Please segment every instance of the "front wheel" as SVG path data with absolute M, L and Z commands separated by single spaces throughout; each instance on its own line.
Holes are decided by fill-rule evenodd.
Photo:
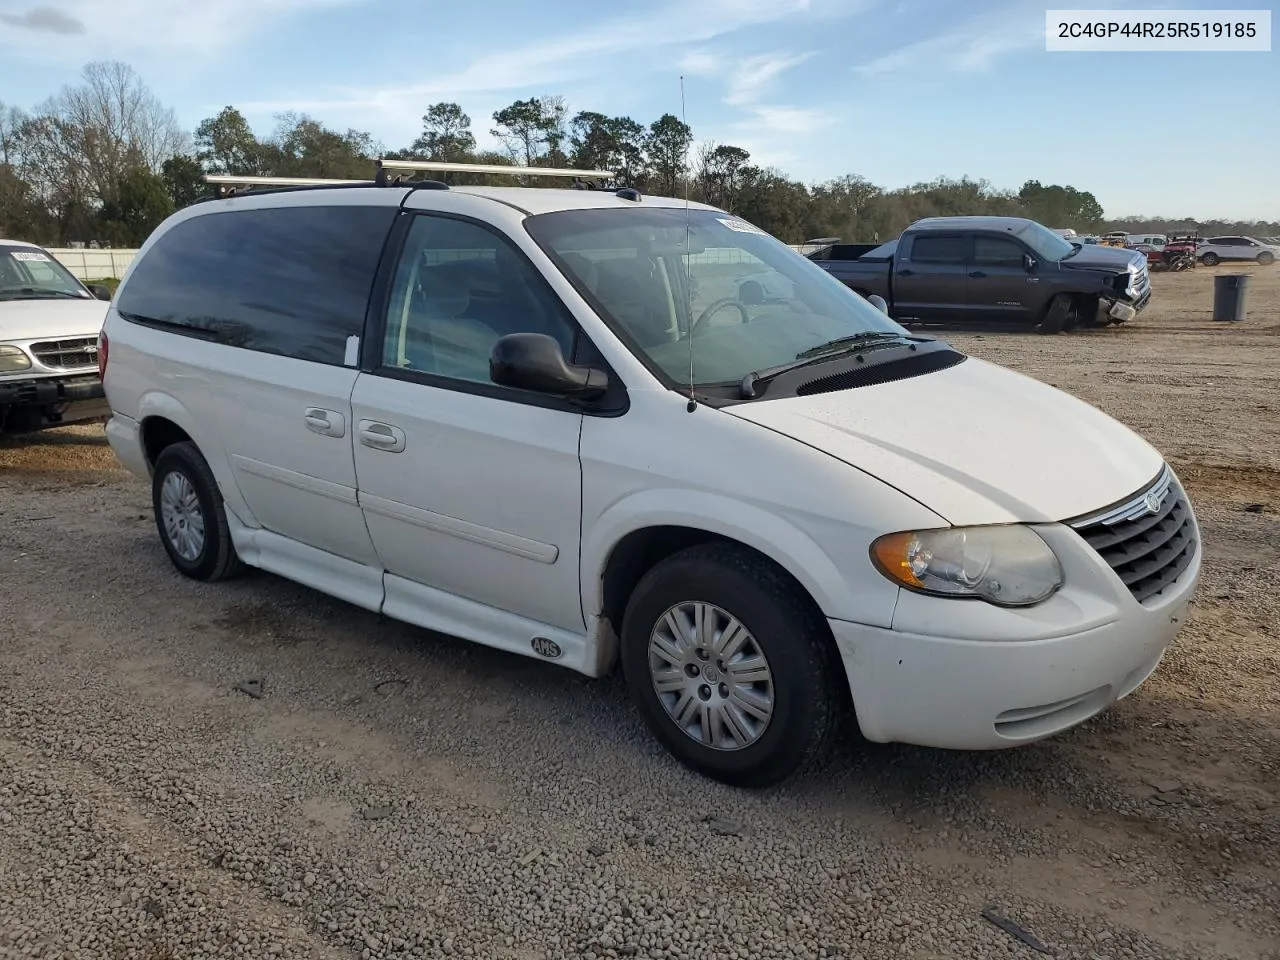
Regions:
M 810 599 L 770 561 L 744 548 L 715 543 L 693 547 L 671 556 L 644 576 L 629 600 L 622 625 L 622 663 L 630 694 L 650 729 L 679 761 L 713 779 L 736 786 L 761 787 L 782 781 L 803 768 L 818 766 L 826 756 L 838 725 L 841 703 L 840 672 L 825 621 Z
M 1267 266 L 1273 264 L 1275 261 L 1275 255 L 1269 252 L 1263 252 L 1257 255 L 1257 261 L 1260 265 Z
M 153 505 L 158 533 L 173 565 L 185 576 L 202 581 L 214 581 L 228 578 L 241 570 L 241 564 L 231 540 L 223 500 L 210 468 L 194 443 L 187 441 L 166 446 L 157 459 L 153 473 Z

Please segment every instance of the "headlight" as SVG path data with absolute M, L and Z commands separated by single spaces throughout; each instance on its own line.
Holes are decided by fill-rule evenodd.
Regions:
M 1047 543 L 1029 528 L 1018 524 L 901 532 L 882 536 L 871 545 L 871 557 L 881 573 L 899 585 L 918 592 L 945 597 L 981 599 L 1000 606 L 1028 606 L 1048 599 L 1062 584 L 1063 576 L 1059 561 Z
M 31 367 L 31 361 L 24 351 L 14 346 L 0 345 L 0 373 L 4 373 L 25 370 Z

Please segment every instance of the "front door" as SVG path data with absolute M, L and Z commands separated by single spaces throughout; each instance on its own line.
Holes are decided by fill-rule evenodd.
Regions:
M 379 359 L 357 379 L 351 401 L 360 502 L 372 540 L 386 571 L 386 613 L 428 626 L 440 621 L 421 612 L 430 608 L 437 615 L 461 597 L 473 622 L 478 604 L 577 633 L 584 629 L 579 586 L 581 483 L 579 448 L 582 414 L 560 401 L 499 387 L 489 380 L 489 355 L 499 336 L 515 332 L 547 333 L 571 356 L 576 326 L 563 305 L 512 242 L 486 226 L 440 214 L 412 214 L 389 294 Z
M 1006 237 L 977 235 L 973 239 L 968 275 L 966 314 L 976 322 L 1004 322 L 1030 320 L 1040 278 L 1034 269 L 1028 270 L 1025 259 L 1027 252 L 1018 242 Z

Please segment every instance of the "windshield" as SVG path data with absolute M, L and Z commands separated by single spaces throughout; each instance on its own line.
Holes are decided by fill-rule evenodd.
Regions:
M 1037 257 L 1048 262 L 1059 261 L 1073 252 L 1076 248 L 1072 243 L 1040 224 L 1032 222 L 1014 232 L 1033 250 Z M 1077 244 L 1081 239 L 1076 237 Z
M 879 331 L 906 335 L 906 331 L 808 259 L 747 222 L 720 211 L 689 210 L 675 208 L 630 207 L 625 209 L 574 210 L 538 215 L 524 221 L 531 235 L 613 327 L 675 386 L 690 386 L 690 345 L 693 353 L 694 385 L 739 384 L 746 374 L 795 360 L 798 355 L 817 346 L 859 333 Z
M 16 247 L 0 246 L 0 299 L 35 299 L 65 297 L 91 299 L 91 294 L 59 263 L 49 254 L 35 247 Z

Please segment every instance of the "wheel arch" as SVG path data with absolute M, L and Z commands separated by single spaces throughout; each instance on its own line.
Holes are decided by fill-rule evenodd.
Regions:
M 598 629 L 615 637 L 621 634 L 621 622 L 628 598 L 644 574 L 670 555 L 697 544 L 715 542 L 735 545 L 762 557 L 781 571 L 813 605 L 822 617 L 849 615 L 843 577 L 834 561 L 806 534 L 776 514 L 708 494 L 695 494 L 677 507 L 669 505 L 675 491 L 646 491 L 616 505 L 597 522 L 583 544 L 581 588 L 585 615 L 599 624 Z
M 189 441 L 195 445 L 208 464 L 217 484 L 227 510 L 247 526 L 258 526 L 257 522 L 240 492 L 216 428 L 210 425 L 202 426 L 200 420 L 172 395 L 158 391 L 150 391 L 140 398 L 138 406 L 139 433 L 148 468 L 153 470 L 157 458 L 166 447 L 177 442 Z

